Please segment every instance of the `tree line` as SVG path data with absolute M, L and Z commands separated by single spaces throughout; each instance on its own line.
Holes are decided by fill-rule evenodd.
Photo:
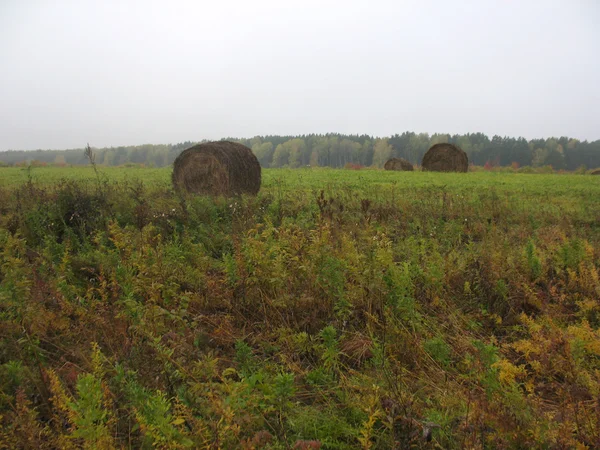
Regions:
M 482 166 L 531 166 L 535 167 L 550 166 L 556 170 L 575 170 L 582 167 L 591 168 L 600 167 L 600 141 L 582 141 L 567 137 L 539 139 L 531 139 L 495 136 L 491 138 L 481 132 L 458 135 L 405 132 L 381 139 L 366 135 L 351 135 L 339 134 L 284 136 L 277 135 L 257 136 L 248 139 L 226 138 L 244 144 L 253 150 L 263 168 L 318 166 L 339 168 L 348 165 L 381 167 L 389 158 L 400 157 L 419 165 L 424 154 L 433 144 L 446 142 L 456 144 L 467 153 L 470 163 Z M 130 164 L 142 164 L 153 167 L 164 167 L 170 165 L 181 152 L 197 142 L 188 141 L 175 144 L 125 146 L 95 149 L 96 164 L 110 166 Z M 67 150 L 0 151 L 0 165 L 12 165 L 33 163 L 61 165 L 81 165 L 89 163 L 83 148 Z

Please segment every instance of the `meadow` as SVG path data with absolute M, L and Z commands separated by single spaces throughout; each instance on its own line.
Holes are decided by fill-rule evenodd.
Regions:
M 68 167 L 0 168 L 0 448 L 210 448 L 215 449 L 600 448 L 600 176 L 479 172 L 460 174 L 328 169 L 264 169 L 262 189 L 257 197 L 217 198 L 181 195 L 170 189 L 170 168 Z

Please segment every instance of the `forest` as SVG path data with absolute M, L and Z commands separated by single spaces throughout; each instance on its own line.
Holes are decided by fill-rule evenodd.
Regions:
M 248 139 L 226 138 L 251 147 L 263 168 L 294 168 L 308 166 L 317 166 L 339 168 L 350 165 L 381 167 L 390 157 L 401 157 L 415 164 L 420 164 L 422 157 L 431 145 L 443 142 L 449 142 L 459 146 L 467 153 L 471 164 L 490 167 L 510 166 L 514 168 L 551 166 L 555 170 L 567 170 L 588 169 L 600 167 L 600 140 L 582 141 L 569 137 L 534 139 L 495 136 L 491 138 L 484 133 L 471 133 L 462 135 L 436 134 L 405 132 L 384 138 L 377 138 L 367 135 L 348 135 L 340 134 L 284 136 L 275 135 L 257 136 Z M 141 164 L 151 167 L 163 167 L 171 165 L 181 151 L 197 143 L 190 140 L 175 144 L 151 144 L 102 148 L 95 148 L 97 165 L 118 166 L 126 164 Z M 0 153 L 0 166 L 31 164 L 46 165 L 83 165 L 88 163 L 83 151 L 84 142 L 82 148 L 66 150 L 5 151 Z

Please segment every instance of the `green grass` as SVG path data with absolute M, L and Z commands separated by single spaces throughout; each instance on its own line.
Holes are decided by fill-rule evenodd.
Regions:
M 18 167 L 8 167 L 0 168 L 0 187 L 13 187 L 27 182 L 30 176 L 33 181 L 37 184 L 45 186 L 51 185 L 63 180 L 92 181 L 96 180 L 96 174 L 91 166 L 77 166 L 73 167 L 32 167 L 30 172 L 28 168 Z M 121 181 L 141 178 L 150 183 L 167 183 L 170 179 L 170 170 L 165 168 L 157 169 L 134 167 L 98 167 L 100 175 L 111 181 Z
M 388 189 L 408 190 L 434 188 L 470 192 L 474 190 L 494 188 L 505 193 L 552 197 L 559 195 L 586 197 L 596 195 L 600 190 L 600 178 L 583 175 L 563 174 L 524 174 L 480 171 L 466 174 L 421 172 L 398 172 L 366 169 L 358 171 L 318 168 L 316 169 L 263 169 L 263 190 L 321 190 L 357 189 L 363 192 L 383 192 Z M 110 181 L 141 180 L 149 184 L 164 186 L 170 183 L 172 168 L 160 168 L 156 169 L 136 167 L 98 167 L 100 175 Z M 92 167 L 36 167 L 31 170 L 32 181 L 42 185 L 51 185 L 63 179 L 86 181 L 94 181 L 96 177 Z M 15 167 L 0 168 L 0 187 L 12 187 L 27 182 L 29 173 L 27 168 Z
M 384 172 L 379 170 L 263 169 L 263 185 L 258 197 L 221 198 L 176 195 L 170 187 L 170 169 L 100 168 L 99 180 L 91 167 L 65 168 L 0 168 L 0 447 L 75 448 L 379 448 L 595 448 L 600 440 L 600 303 L 600 177 L 482 172 L 458 174 Z M 421 437 L 431 431 L 432 444 Z

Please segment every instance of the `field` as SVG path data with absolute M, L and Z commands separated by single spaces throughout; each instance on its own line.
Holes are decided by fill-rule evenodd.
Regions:
M 600 176 L 482 172 L 454 174 L 384 172 L 379 170 L 263 169 L 263 186 L 258 197 L 218 198 L 180 196 L 170 189 L 170 169 L 42 167 L 30 169 L 0 168 L 0 448 L 212 448 L 217 449 L 600 448 Z

